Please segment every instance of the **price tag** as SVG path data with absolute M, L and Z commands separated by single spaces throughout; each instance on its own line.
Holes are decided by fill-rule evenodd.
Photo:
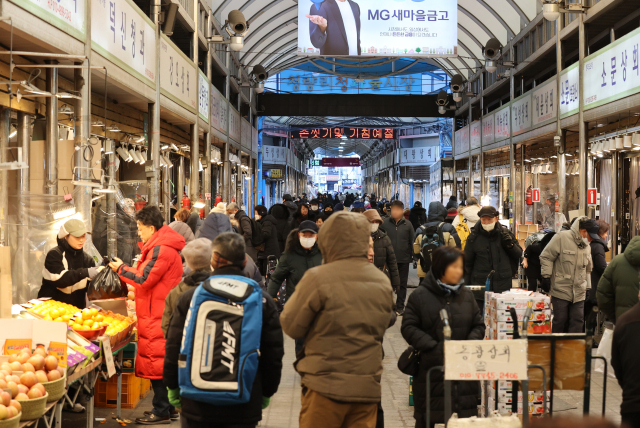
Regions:
M 4 355 L 8 355 L 17 354 L 23 349 L 28 349 L 30 352 L 32 349 L 32 339 L 6 339 L 4 346 Z
M 445 341 L 444 349 L 445 355 L 445 380 L 524 380 L 528 379 L 527 340 L 518 340 L 480 340 L 458 341 Z
M 102 343 L 104 357 L 107 365 L 108 376 L 110 377 L 114 375 L 116 372 L 113 356 L 110 343 L 110 338 L 107 336 L 101 336 L 100 339 Z
M 211 193 L 205 193 L 205 200 L 211 200 L 212 193 L 211 195 Z
M 48 351 L 48 355 L 52 355 L 56 357 L 59 361 L 59 366 L 65 368 L 67 367 L 67 343 L 55 342 L 53 341 L 49 343 Z

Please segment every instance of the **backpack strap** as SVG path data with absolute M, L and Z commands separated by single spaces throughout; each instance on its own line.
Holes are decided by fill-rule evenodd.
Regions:
M 443 228 L 445 224 L 446 223 L 442 222 L 437 226 L 437 229 L 440 241 L 445 245 L 448 244 L 444 241 Z

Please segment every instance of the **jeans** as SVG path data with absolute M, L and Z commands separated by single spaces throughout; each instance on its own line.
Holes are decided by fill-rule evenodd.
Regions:
M 552 297 L 551 301 L 553 312 L 552 333 L 580 333 L 584 332 L 584 301 L 574 303 L 554 297 Z
M 167 387 L 164 384 L 162 379 L 151 379 L 151 382 L 154 393 L 154 396 L 152 400 L 153 410 L 152 408 L 152 413 L 160 417 L 166 417 L 176 412 L 174 407 L 169 403 Z
M 396 310 L 399 311 L 403 311 L 405 307 L 405 303 L 407 292 L 407 284 L 408 280 L 409 270 L 411 263 L 397 263 L 399 274 L 400 279 L 400 283 L 399 287 L 397 291 Z

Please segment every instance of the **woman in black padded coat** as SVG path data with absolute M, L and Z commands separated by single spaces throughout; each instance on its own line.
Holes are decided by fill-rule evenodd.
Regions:
M 414 403 L 414 417 L 416 421 L 416 428 L 426 426 L 426 374 L 431 367 L 444 365 L 444 346 L 443 323 L 439 314 L 442 309 L 446 309 L 452 332 L 451 340 L 483 340 L 485 329 L 480 310 L 471 291 L 463 285 L 464 271 L 464 253 L 455 247 L 441 246 L 432 254 L 432 268 L 418 288 L 409 296 L 402 323 L 401 332 L 406 341 L 417 350 L 421 352 L 418 376 L 414 377 L 413 383 Z M 453 382 L 452 411 L 462 418 L 476 416 L 480 397 L 478 382 L 471 381 Z M 431 415 L 430 424 L 444 423 L 444 388 L 442 371 L 431 374 Z

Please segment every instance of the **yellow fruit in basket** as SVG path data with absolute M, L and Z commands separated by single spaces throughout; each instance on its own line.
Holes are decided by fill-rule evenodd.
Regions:
M 64 322 L 64 320 L 60 317 L 55 318 L 53 321 L 58 322 Z
M 94 318 L 95 321 L 98 322 L 103 322 L 104 320 L 104 316 L 101 314 L 97 314 Z
M 47 321 L 53 321 L 52 317 L 48 315 L 44 317 L 44 320 Z
M 72 321 L 68 321 L 67 325 L 69 325 L 67 326 L 74 328 L 72 327 L 76 324 Z
M 102 327 L 101 326 L 99 323 L 95 322 L 94 322 L 91 327 L 92 330 L 98 330 Z
M 74 323 L 72 326 L 73 329 L 78 330 L 82 330 L 83 325 L 82 324 Z
M 82 318 L 85 320 L 92 318 L 92 315 L 89 309 L 84 309 L 82 312 Z
M 95 308 L 92 308 L 88 311 L 90 311 L 92 317 L 96 317 L 94 316 L 98 315 L 99 311 Z
M 86 319 L 83 321 L 83 325 L 89 327 L 93 325 L 93 320 L 91 319 Z
M 59 311 L 56 309 L 52 309 L 49 313 L 48 315 L 52 318 L 54 319 L 59 317 Z
M 64 315 L 61 317 L 64 322 L 69 322 L 70 318 L 70 316 L 68 315 Z

